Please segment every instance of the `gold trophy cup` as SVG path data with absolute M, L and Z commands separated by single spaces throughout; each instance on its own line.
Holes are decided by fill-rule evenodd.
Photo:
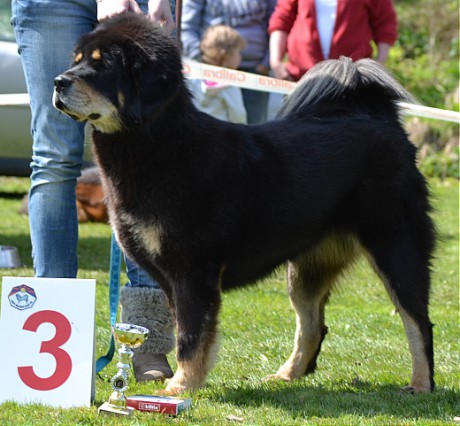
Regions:
M 114 390 L 109 398 L 110 399 L 98 408 L 98 414 L 107 413 L 126 416 L 131 414 L 134 409 L 127 406 L 126 399 L 124 392 L 128 389 L 130 364 L 132 357 L 134 353 L 132 349 L 141 346 L 150 332 L 147 328 L 135 325 L 124 323 L 116 323 L 112 329 L 115 340 L 122 346 L 118 351 L 120 360 L 117 364 L 118 370 L 117 374 L 111 378 L 111 385 Z

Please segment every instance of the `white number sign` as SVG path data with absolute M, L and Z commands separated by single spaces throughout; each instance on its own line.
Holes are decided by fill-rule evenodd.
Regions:
M 0 331 L 0 366 L 4 384 L 0 386 L 0 403 L 9 400 L 25 403 L 37 402 L 60 407 L 89 406 L 94 390 L 94 336 L 95 302 L 95 279 L 61 279 L 4 277 L 2 284 Z

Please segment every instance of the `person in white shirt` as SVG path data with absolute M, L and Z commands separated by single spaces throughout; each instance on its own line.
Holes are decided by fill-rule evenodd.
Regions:
M 208 80 L 196 79 L 190 79 L 189 86 L 194 96 L 194 103 L 200 110 L 219 119 L 236 123 L 247 123 L 247 115 L 241 91 L 239 87 Z M 230 27 L 225 25 L 216 25 L 208 28 L 203 35 L 200 46 L 202 62 L 211 65 L 232 69 L 237 69 L 241 62 L 241 51 L 246 47 L 246 41 L 237 31 Z
M 332 42 L 333 31 L 337 13 L 337 0 L 316 0 L 315 4 L 316 8 L 317 25 L 318 29 L 322 52 L 325 59 L 329 58 L 330 47 Z

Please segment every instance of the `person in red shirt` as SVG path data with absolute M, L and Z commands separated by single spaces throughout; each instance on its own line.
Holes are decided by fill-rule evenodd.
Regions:
M 335 59 L 341 56 L 346 56 L 356 60 L 373 56 L 371 41 L 376 43 L 378 52 L 376 59 L 382 64 L 386 61 L 390 47 L 397 39 L 397 19 L 392 0 L 278 0 L 275 10 L 270 19 L 268 31 L 270 35 L 270 66 L 276 78 L 298 81 L 305 72 L 318 62 L 327 59 Z M 282 62 L 287 51 L 288 61 Z

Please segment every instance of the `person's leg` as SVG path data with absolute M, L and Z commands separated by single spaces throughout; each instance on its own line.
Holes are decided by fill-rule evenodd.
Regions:
M 133 367 L 135 377 L 138 382 L 152 380 L 161 380 L 172 377 L 173 373 L 169 365 L 165 354 L 173 350 L 175 344 L 174 323 L 165 295 L 156 282 L 142 269 L 128 258 L 125 257 L 126 268 L 129 281 L 121 290 L 120 301 L 122 308 L 121 321 L 145 327 L 150 331 L 149 337 L 142 346 L 134 350 Z
M 81 35 L 91 30 L 96 22 L 96 3 L 91 0 L 56 1 L 46 0 L 21 2 L 13 0 L 13 13 L 12 22 L 22 61 L 31 102 L 33 147 L 31 186 L 29 196 L 29 217 L 34 267 L 36 277 L 75 277 L 77 272 L 77 251 L 78 225 L 76 212 L 75 193 L 76 180 L 79 175 L 82 162 L 84 139 L 83 126 L 56 110 L 52 104 L 53 82 L 55 77 L 67 69 L 70 63 L 73 48 Z
M 259 91 L 247 89 L 241 89 L 244 104 L 246 109 L 247 115 L 247 120 L 248 124 L 259 124 L 263 123 L 267 121 L 267 113 L 269 94 L 268 92 Z M 258 73 L 254 68 L 242 68 L 241 70 L 246 72 L 253 73 Z
M 267 118 L 268 92 L 257 91 L 248 89 L 241 89 L 244 103 L 246 110 L 247 114 L 247 118 L 248 124 L 260 124 L 266 122 Z

